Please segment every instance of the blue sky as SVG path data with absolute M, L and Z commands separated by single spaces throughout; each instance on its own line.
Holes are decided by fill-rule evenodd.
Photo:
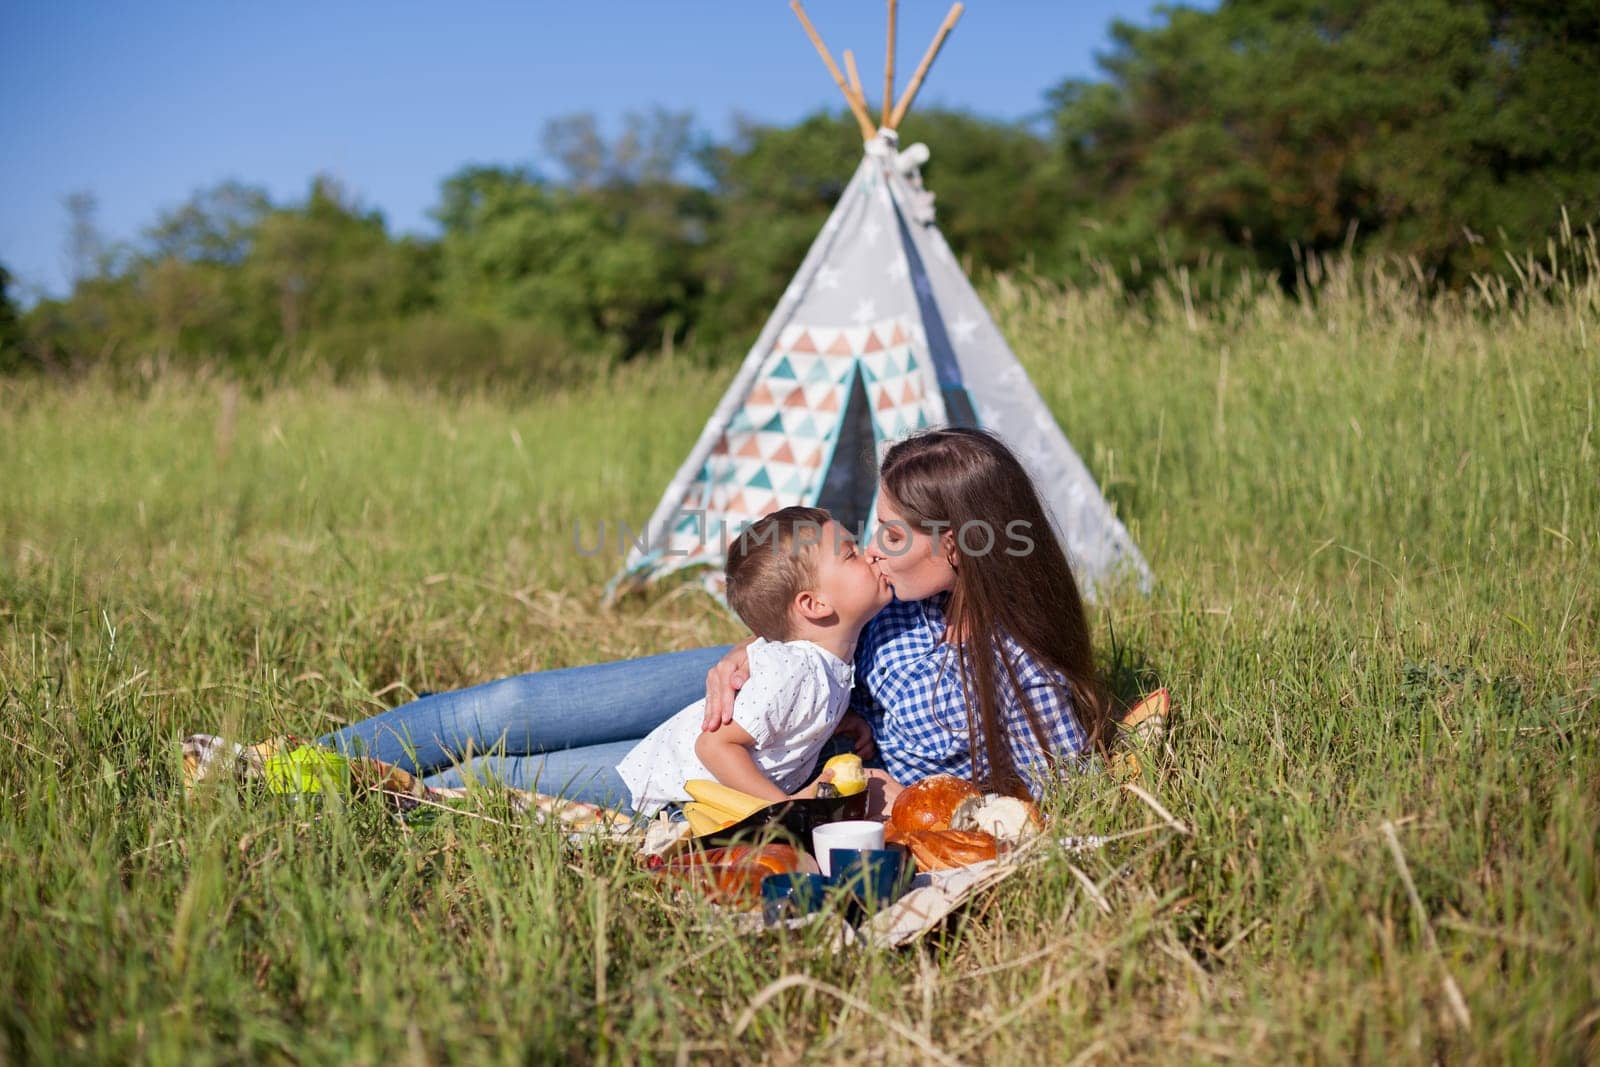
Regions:
M 547 118 L 592 110 L 613 130 L 620 115 L 657 106 L 693 112 L 703 130 L 722 137 L 736 113 L 781 124 L 842 101 L 784 0 L 593 0 L 515 3 L 305 2 L 0 0 L 0 254 L 25 301 L 65 287 L 64 196 L 83 189 L 98 197 L 100 226 L 110 239 L 127 240 L 195 190 L 232 177 L 263 186 L 278 200 L 302 196 L 314 174 L 329 171 L 400 231 L 427 232 L 441 179 L 467 163 L 539 163 L 539 134 Z M 1154 4 L 1140 0 L 972 0 L 917 100 L 1010 120 L 1037 115 L 1046 90 L 1068 76 L 1092 76 L 1113 18 L 1148 23 Z M 845 46 L 855 49 L 870 100 L 881 97 L 885 4 L 876 0 L 810 0 L 806 8 L 837 59 Z M 901 0 L 897 84 L 902 87 L 948 7 L 946 0 Z

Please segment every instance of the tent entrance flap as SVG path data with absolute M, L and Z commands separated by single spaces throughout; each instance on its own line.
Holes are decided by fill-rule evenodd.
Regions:
M 873 430 L 870 404 L 859 363 L 854 370 L 834 449 L 818 497 L 817 506 L 827 509 L 836 521 L 854 534 L 862 531 L 871 513 L 877 488 L 876 438 Z

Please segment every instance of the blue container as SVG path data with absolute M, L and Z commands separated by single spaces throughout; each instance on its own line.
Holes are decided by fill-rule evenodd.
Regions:
M 901 849 L 849 849 L 830 849 L 831 883 L 851 895 L 868 914 L 890 905 L 908 890 L 914 871 Z
M 761 883 L 764 922 L 774 924 L 813 913 L 821 909 L 828 886 L 828 880 L 819 874 L 792 873 L 767 875 Z

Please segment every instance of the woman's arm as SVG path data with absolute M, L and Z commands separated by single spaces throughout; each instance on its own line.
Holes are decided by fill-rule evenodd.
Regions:
M 702 727 L 704 731 L 713 732 L 732 721 L 736 693 L 749 678 L 748 648 L 756 638 L 750 637 L 736 644 L 706 674 L 706 709 Z

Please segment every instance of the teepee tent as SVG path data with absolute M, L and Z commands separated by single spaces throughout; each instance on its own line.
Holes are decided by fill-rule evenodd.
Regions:
M 1033 477 L 1079 580 L 1089 589 L 1122 573 L 1145 585 L 1150 577 L 1145 562 L 987 313 L 934 221 L 933 195 L 923 188 L 919 170 L 929 153 L 921 144 L 900 152 L 895 131 L 963 5 L 955 4 L 901 99 L 891 110 L 894 0 L 890 0 L 889 66 L 882 128 L 868 118 L 852 53 L 844 53 L 851 78 L 846 82 L 797 1 L 791 5 L 849 101 L 865 136 L 865 156 L 709 421 L 669 486 L 610 590 L 611 595 L 684 567 L 708 567 L 706 585 L 719 595 L 724 550 L 746 524 L 783 506 L 824 506 L 850 530 L 872 529 L 879 459 L 894 440 L 931 426 L 977 426 L 993 431 L 1017 453 Z

